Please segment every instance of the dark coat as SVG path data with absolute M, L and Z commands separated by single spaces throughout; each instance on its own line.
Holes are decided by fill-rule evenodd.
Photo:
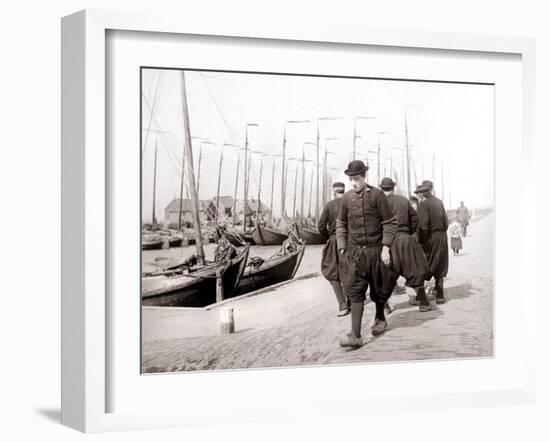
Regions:
M 330 281 L 340 281 L 339 268 L 339 259 L 338 248 L 335 234 L 336 232 L 336 221 L 342 201 L 342 198 L 335 198 L 327 203 L 320 216 L 318 226 L 319 231 L 327 240 L 323 249 L 321 264 L 321 271 L 324 277 Z
M 447 275 L 449 259 L 448 254 L 448 241 L 447 236 L 448 220 L 446 212 L 442 201 L 434 196 L 430 195 L 419 205 L 418 212 L 419 223 L 418 232 L 419 241 L 426 255 L 429 271 L 426 276 L 426 279 L 443 277 Z
M 318 229 L 321 235 L 326 239 L 335 234 L 336 232 L 336 221 L 342 202 L 342 198 L 335 198 L 327 203 L 320 216 L 318 224 Z
M 410 203 L 408 199 L 403 196 L 394 194 L 386 195 L 387 200 L 396 218 L 398 231 L 412 234 L 416 232 L 418 225 L 418 217 L 416 212 Z
M 385 195 L 382 191 L 367 184 L 359 193 L 352 189 L 344 194 L 336 224 L 336 233 L 339 250 L 348 246 L 374 247 L 382 245 L 391 246 L 397 229 L 397 223 Z

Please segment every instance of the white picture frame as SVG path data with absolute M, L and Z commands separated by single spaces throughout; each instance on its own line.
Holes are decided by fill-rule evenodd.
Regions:
M 87 10 L 63 18 L 62 25 L 62 344 L 62 424 L 87 432 L 207 424 L 213 417 L 199 410 L 195 415 L 183 414 L 182 410 L 126 412 L 108 412 L 107 397 L 111 387 L 107 373 L 110 358 L 107 337 L 110 312 L 106 300 L 106 266 L 110 264 L 106 245 L 109 240 L 106 222 L 109 200 L 107 181 L 106 134 L 106 33 L 111 30 L 299 41 L 421 49 L 509 54 L 521 57 L 522 83 L 522 175 L 526 177 L 534 162 L 535 62 L 535 41 L 527 38 L 383 30 L 318 25 L 298 26 L 247 21 L 214 23 L 200 17 L 186 18 L 137 13 Z M 251 400 L 244 400 L 235 406 L 243 412 L 239 417 L 227 413 L 217 415 L 217 422 L 234 422 L 333 415 L 336 400 L 341 413 L 365 414 L 371 412 L 408 410 L 414 404 L 414 410 L 522 403 L 533 403 L 535 393 L 535 338 L 536 323 L 530 322 L 524 331 L 526 348 L 523 375 L 504 388 L 489 390 L 478 390 L 457 394 L 421 394 L 405 397 L 394 391 L 388 391 L 388 395 L 377 400 L 376 405 L 348 397 L 311 400 L 308 407 L 294 406 L 290 402 L 286 408 L 276 404 L 258 409 Z M 521 306 L 525 309 L 535 304 L 534 280 L 526 277 L 526 256 L 535 255 L 533 242 L 521 242 Z M 535 219 L 535 193 L 522 186 L 521 237 L 526 237 L 527 221 Z

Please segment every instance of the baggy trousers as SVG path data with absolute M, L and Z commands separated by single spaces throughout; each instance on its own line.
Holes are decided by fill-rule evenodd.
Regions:
M 343 288 L 351 303 L 360 302 L 364 302 L 366 298 L 366 291 L 370 288 L 370 297 L 373 302 L 378 303 L 387 301 L 394 289 L 396 278 L 395 272 L 381 261 L 380 257 L 382 245 L 374 246 L 348 246 L 345 251 L 340 257 L 340 276 Z
M 436 280 L 447 276 L 449 261 L 448 240 L 446 232 L 441 231 L 437 231 L 432 233 L 430 241 L 424 244 L 423 247 L 428 263 L 428 271 L 426 275 L 426 280 L 430 280 L 433 276 Z
M 402 275 L 406 280 L 406 286 L 413 288 L 423 286 L 425 278 L 428 272 L 428 266 L 426 257 L 422 248 L 416 239 L 406 232 L 398 232 L 391 247 L 392 269 L 394 270 L 396 279 Z

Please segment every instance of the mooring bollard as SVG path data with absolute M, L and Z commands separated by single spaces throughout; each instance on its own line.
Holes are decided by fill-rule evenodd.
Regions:
M 235 333 L 234 315 L 233 308 L 221 308 L 220 311 L 220 330 L 222 335 Z
M 164 239 L 162 245 L 162 249 L 168 249 L 170 248 L 169 239 Z

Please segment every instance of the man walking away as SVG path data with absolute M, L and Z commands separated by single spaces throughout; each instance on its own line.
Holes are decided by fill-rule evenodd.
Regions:
M 436 303 L 441 304 L 445 302 L 443 281 L 448 271 L 449 256 L 447 235 L 448 223 L 447 215 L 442 201 L 432 194 L 433 185 L 431 181 L 425 180 L 415 191 L 421 202 L 418 209 L 419 226 L 418 227 L 418 237 L 427 258 L 428 266 L 429 270 L 426 276 L 426 280 L 430 280 L 433 276 L 435 280 Z
M 403 196 L 394 194 L 395 183 L 391 178 L 387 177 L 382 179 L 380 187 L 384 193 L 397 222 L 397 232 L 390 250 L 392 258 L 392 266 L 397 278 L 401 275 L 406 279 L 406 286 L 413 288 L 416 294 L 416 298 L 411 298 L 411 305 L 418 305 L 421 312 L 429 311 L 435 308 L 428 300 L 425 291 L 424 285 L 425 277 L 428 271 L 428 267 L 425 255 L 417 240 L 411 235 L 416 231 L 418 224 L 418 217 L 416 212 L 411 205 L 408 199 Z
M 375 303 L 376 312 L 374 324 L 371 329 L 372 335 L 378 335 L 384 332 L 387 326 L 384 310 L 386 302 L 393 290 L 395 283 L 395 276 L 391 266 L 390 250 L 397 228 L 397 223 L 383 192 L 367 184 L 366 177 L 367 166 L 360 159 L 350 162 L 345 172 L 354 188 L 344 194 L 336 223 L 336 235 L 340 258 L 340 274 L 344 290 L 351 302 L 351 332 L 340 338 L 340 345 L 346 347 L 360 347 L 363 343 L 361 335 L 361 325 L 367 288 L 369 288 L 370 298 Z
M 465 237 L 467 233 L 467 226 L 469 225 L 470 215 L 467 207 L 464 206 L 464 202 L 462 201 L 461 201 L 459 206 L 456 211 L 456 215 L 458 223 L 461 225 L 462 229 L 462 236 Z
M 327 241 L 323 249 L 321 264 L 321 271 L 324 277 L 328 280 L 334 291 L 339 307 L 338 316 L 344 316 L 350 313 L 349 301 L 343 290 L 339 273 L 339 263 L 338 248 L 336 238 L 336 221 L 345 190 L 345 183 L 337 182 L 332 185 L 334 199 L 328 202 L 321 213 L 318 225 L 318 229 L 320 233 Z

